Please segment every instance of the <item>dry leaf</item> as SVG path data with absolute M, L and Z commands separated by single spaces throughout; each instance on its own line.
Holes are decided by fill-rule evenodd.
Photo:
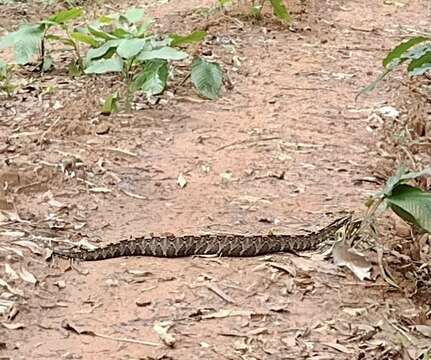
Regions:
M 108 188 L 104 187 L 93 187 L 95 188 L 90 188 L 89 191 L 95 193 L 108 193 L 112 192 L 112 190 Z
M 161 339 L 167 346 L 172 347 L 175 345 L 176 340 L 174 336 L 173 335 L 168 333 L 169 329 L 173 326 L 172 322 L 168 321 L 164 322 L 159 322 L 155 323 L 153 327 L 154 331 L 158 334 Z
M 184 188 L 187 184 L 187 180 L 185 178 L 182 173 L 180 173 L 177 180 L 177 183 L 180 188 Z
M 43 254 L 42 253 L 40 246 L 33 242 L 28 240 L 17 240 L 19 241 L 14 241 L 13 244 L 16 245 L 27 248 L 33 253 L 39 255 Z
M 325 342 L 327 343 L 322 343 L 322 345 L 325 345 L 338 351 L 343 353 L 350 354 L 354 353 L 355 352 L 351 349 L 350 349 L 343 345 L 339 344 L 335 342 Z
M 20 266 L 19 275 L 21 278 L 23 280 L 30 283 L 35 284 L 38 282 L 38 281 L 35 276 L 26 269 L 25 269 L 23 265 L 21 264 Z
M 417 331 L 423 335 L 423 336 L 431 338 L 431 326 L 425 325 L 415 325 L 414 327 L 416 331 Z
M 21 329 L 25 328 L 25 325 L 21 323 L 8 323 L 2 322 L 1 325 L 10 330 L 14 330 Z
M 0 286 L 5 287 L 8 291 L 9 292 L 15 295 L 17 295 L 23 297 L 24 297 L 24 293 L 21 291 L 12 287 L 5 281 L 1 279 L 0 280 Z
M 5 263 L 5 272 L 9 277 L 11 280 L 15 280 L 19 278 L 18 274 L 14 271 L 12 267 L 7 263 Z
M 256 313 L 250 310 L 242 310 L 228 309 L 224 309 L 210 314 L 204 315 L 203 314 L 202 319 L 206 319 L 223 318 L 227 317 L 244 316 L 248 316 L 255 315 Z
M 335 242 L 332 252 L 334 263 L 338 266 L 345 266 L 351 270 L 360 280 L 371 279 L 371 270 L 372 266 L 370 262 L 361 254 L 352 248 L 349 247 L 347 243 L 343 241 Z

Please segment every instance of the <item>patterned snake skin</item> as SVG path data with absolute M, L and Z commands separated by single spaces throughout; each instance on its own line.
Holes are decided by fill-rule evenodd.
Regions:
M 351 215 L 336 220 L 321 230 L 304 235 L 229 235 L 224 234 L 220 235 L 162 236 L 151 236 L 121 241 L 117 243 L 111 243 L 93 250 L 80 249 L 74 250 L 66 250 L 54 249 L 53 254 L 58 256 L 86 261 L 92 261 L 127 256 L 148 256 L 173 258 L 197 255 L 214 255 L 232 257 L 248 257 L 280 252 L 292 252 L 316 249 L 319 245 L 327 240 L 335 238 L 336 231 L 351 224 Z

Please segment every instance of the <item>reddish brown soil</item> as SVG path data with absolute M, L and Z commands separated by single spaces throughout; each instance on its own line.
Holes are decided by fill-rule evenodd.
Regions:
M 210 232 L 266 233 L 270 231 L 294 233 L 321 227 L 346 210 L 362 214 L 366 197 L 378 190 L 378 186 L 357 180 L 369 175 L 376 156 L 374 134 L 367 130 L 370 115 L 388 99 L 382 88 L 355 102 L 356 92 L 379 74 L 381 58 L 397 41 L 429 26 L 429 1 L 316 1 L 300 6 L 294 3 L 294 28 L 288 29 L 267 18 L 255 25 L 241 17 L 219 16 L 206 19 L 192 10 L 212 2 L 196 1 L 149 3 L 147 12 L 161 24 L 160 30 L 184 32 L 207 24 L 209 34 L 222 36 L 235 44 L 234 55 L 218 44 L 205 44 L 224 65 L 235 87 L 215 102 L 200 100 L 186 83 L 171 97 L 166 95 L 157 106 L 143 106 L 142 110 L 102 117 L 99 100 L 110 94 L 119 82 L 109 77 L 71 79 L 59 72 L 36 78 L 11 99 L 1 98 L 0 141 L 0 260 L 18 272 L 22 265 L 38 279 L 36 286 L 16 278 L 2 265 L 0 275 L 13 289 L 0 288 L 5 299 L 14 288 L 21 293 L 12 297 L 17 314 L 0 331 L 0 359 L 302 359 L 390 359 L 414 357 L 430 343 L 399 319 L 419 319 L 419 311 L 403 293 L 392 291 L 382 280 L 362 282 L 317 256 L 274 255 L 270 257 L 243 259 L 176 259 L 126 258 L 73 265 L 58 259 L 50 266 L 42 255 L 16 245 L 15 240 L 29 240 L 43 248 L 51 245 L 51 241 L 86 240 L 104 243 L 147 233 L 196 234 Z M 175 342 L 171 348 L 165 344 L 153 328 L 156 323 L 169 321 Z M 24 4 L 0 6 L 4 13 L 16 14 L 0 25 L 9 27 L 19 22 Z M 117 4 L 88 4 L 89 12 L 109 13 Z M 27 13 L 32 20 L 41 14 L 36 8 L 27 7 Z M 176 180 L 182 173 L 188 184 L 180 189 Z M 242 64 L 234 69 L 233 56 Z M 159 343 L 157 347 L 138 342 Z M 66 166 L 75 176 L 62 170 Z M 22 70 L 23 79 L 31 76 Z M 13 250 L 22 250 L 23 258 Z

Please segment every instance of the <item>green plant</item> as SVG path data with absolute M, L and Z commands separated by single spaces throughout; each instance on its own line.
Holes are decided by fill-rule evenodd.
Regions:
M 280 20 L 286 22 L 290 20 L 289 14 L 283 0 L 251 0 L 250 7 L 250 16 L 257 18 L 261 18 L 262 11 L 265 5 L 265 4 L 269 3 L 271 5 L 274 16 Z M 234 0 L 218 0 L 218 8 L 224 9 L 228 5 L 232 4 Z
M 7 35 L 0 40 L 0 49 L 14 45 L 16 62 L 21 65 L 28 64 L 37 54 L 41 61 L 41 69 L 45 71 L 52 66 L 52 58 L 46 44 L 50 40 L 67 46 L 75 52 L 75 60 L 68 66 L 70 74 L 78 76 L 84 73 L 88 75 L 111 73 L 121 73 L 125 86 L 125 101 L 127 108 L 130 108 L 132 94 L 136 91 L 142 91 L 148 96 L 161 94 L 166 88 L 169 76 L 172 72 L 172 62 L 184 60 L 190 56 L 179 48 L 187 44 L 199 42 L 207 35 L 202 31 L 195 31 L 188 35 L 168 34 L 161 36 L 156 35 L 151 32 L 152 20 L 144 17 L 144 10 L 137 8 L 129 8 L 122 14 L 100 17 L 96 22 L 72 31 L 69 26 L 71 21 L 80 17 L 83 12 L 78 8 L 73 8 L 58 13 L 36 24 L 28 24 L 21 26 L 18 30 Z M 192 62 L 191 70 L 186 79 L 191 76 L 193 84 L 198 94 L 209 99 L 216 99 L 219 95 L 222 83 L 222 71 L 220 65 L 196 57 Z M 110 113 L 116 110 L 117 102 L 120 97 L 116 94 L 107 99 L 103 113 Z M 82 56 L 79 44 L 84 44 L 88 51 Z M 53 28 L 60 30 L 61 34 L 47 32 Z
M 367 204 L 369 208 L 369 216 L 373 216 L 377 212 L 381 212 L 389 208 L 402 219 L 413 226 L 420 231 L 431 233 L 431 193 L 424 191 L 417 187 L 407 184 L 411 180 L 424 176 L 431 176 L 431 167 L 419 172 L 408 172 L 404 166 L 401 166 L 396 172 L 394 176 L 390 177 L 387 181 L 382 191 L 375 195 Z
M 46 45 L 48 41 L 56 41 L 70 47 L 74 50 L 79 67 L 82 69 L 82 59 L 80 54 L 78 45 L 74 38 L 74 33 L 69 31 L 69 22 L 80 17 L 82 13 L 80 8 L 74 8 L 61 11 L 35 24 L 24 24 L 16 31 L 8 34 L 0 40 L 0 49 L 8 47 L 14 46 L 14 52 L 16 64 L 23 65 L 30 63 L 37 54 L 41 65 L 40 68 L 45 71 L 51 67 L 52 61 L 49 50 Z M 54 28 L 59 28 L 65 33 L 61 36 L 47 33 Z
M 161 94 L 166 88 L 172 62 L 184 60 L 188 57 L 187 53 L 176 48 L 182 45 L 201 41 L 205 35 L 204 31 L 196 31 L 186 36 L 172 34 L 161 37 L 151 33 L 152 20 L 144 18 L 144 10 L 130 7 L 124 14 L 112 16 L 103 16 L 95 23 L 87 27 L 80 40 L 86 42 L 93 47 L 88 52 L 84 60 L 86 74 L 121 73 L 126 87 L 125 105 L 130 108 L 132 94 L 139 90 L 150 96 Z M 221 67 L 217 64 L 209 63 L 202 59 L 196 58 L 200 60 L 199 66 L 192 66 L 191 73 L 193 83 L 199 95 L 212 99 L 217 98 L 221 87 Z M 206 72 L 202 69 L 206 65 Z
M 0 93 L 2 92 L 6 93 L 8 97 L 10 97 L 17 87 L 17 86 L 11 83 L 12 66 L 8 65 L 4 61 L 0 60 Z
M 374 90 L 377 85 L 391 72 L 399 66 L 407 62 L 407 73 L 411 76 L 417 76 L 424 75 L 426 72 L 431 70 L 431 37 L 417 36 L 418 37 L 413 37 L 406 41 L 401 43 L 388 53 L 384 59 L 383 62 L 384 71 L 379 75 L 377 79 L 363 89 L 358 95 Z

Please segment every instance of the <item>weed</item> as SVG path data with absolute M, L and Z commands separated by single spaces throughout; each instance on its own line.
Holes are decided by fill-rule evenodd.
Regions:
M 83 74 L 89 75 L 111 73 L 121 73 L 125 86 L 125 99 L 126 107 L 130 109 L 132 94 L 136 91 L 142 91 L 148 96 L 160 95 L 166 88 L 172 62 L 184 60 L 190 56 L 178 48 L 184 45 L 201 41 L 205 36 L 205 32 L 197 31 L 184 36 L 176 34 L 167 34 L 163 36 L 156 36 L 151 32 L 152 20 L 144 16 L 144 10 L 139 8 L 129 8 L 122 14 L 101 17 L 95 22 L 74 30 L 70 29 L 70 22 L 80 17 L 82 13 L 81 8 L 73 8 L 59 12 L 40 22 L 21 26 L 18 30 L 7 35 L 0 40 L 0 49 L 14 45 L 16 62 L 21 65 L 28 64 L 38 54 L 41 70 L 46 71 L 52 66 L 53 62 L 47 42 L 52 41 L 66 45 L 75 53 L 75 59 L 68 66 L 70 74 L 76 76 Z M 219 95 L 222 83 L 222 70 L 218 64 L 196 57 L 192 62 L 191 71 L 189 75 L 198 94 L 209 99 L 216 99 Z M 119 98 L 117 94 L 107 99 L 106 107 L 114 109 Z M 47 33 L 53 27 L 61 31 L 61 35 Z M 79 44 L 83 44 L 88 50 L 83 57 Z M 111 113 L 104 108 L 105 113 Z
M 407 184 L 411 180 L 424 176 L 431 176 L 431 166 L 419 172 L 408 172 L 405 167 L 401 166 L 392 177 L 387 180 L 383 190 L 371 198 L 366 202 L 369 209 L 368 214 L 368 218 L 381 213 L 389 208 L 397 215 L 416 229 L 421 232 L 431 233 L 431 193 L 424 191 L 417 187 Z
M 17 87 L 17 86 L 12 83 L 11 84 L 12 67 L 1 60 L 0 61 L 0 93 L 2 92 L 6 93 L 9 98 L 13 93 Z
M 375 89 L 376 86 L 390 73 L 399 66 L 407 62 L 407 73 L 411 76 L 420 76 L 431 70 L 431 37 L 419 36 L 411 38 L 408 40 L 399 44 L 391 51 L 387 54 L 383 61 L 384 71 L 380 74 L 378 78 L 359 92 L 358 96 L 364 93 L 367 93 Z
M 249 13 L 253 18 L 260 19 L 262 15 L 262 11 L 265 5 L 269 3 L 271 5 L 274 16 L 283 22 L 286 22 L 290 20 L 289 14 L 283 0 L 251 0 L 250 2 Z M 229 5 L 233 4 L 235 2 L 232 0 L 218 0 L 218 7 L 221 9 L 225 9 Z

